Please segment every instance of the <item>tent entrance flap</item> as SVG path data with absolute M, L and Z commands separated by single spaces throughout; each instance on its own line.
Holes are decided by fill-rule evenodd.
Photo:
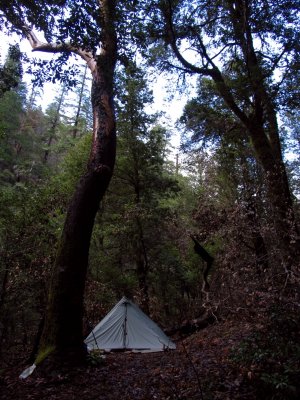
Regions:
M 152 320 L 147 315 L 142 312 L 138 306 L 125 297 L 123 297 L 93 330 L 85 340 L 85 342 L 89 350 L 97 349 L 108 350 L 122 350 L 126 349 L 136 351 L 162 351 L 168 349 L 174 349 L 177 347 Z

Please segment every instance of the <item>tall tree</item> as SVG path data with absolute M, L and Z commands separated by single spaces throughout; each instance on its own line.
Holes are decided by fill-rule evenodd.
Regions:
M 66 353 L 69 354 L 69 360 L 81 360 L 85 353 L 82 328 L 83 298 L 88 261 L 90 239 L 95 217 L 100 201 L 106 190 L 112 175 L 115 160 L 116 134 L 113 99 L 113 87 L 114 71 L 117 59 L 116 10 L 117 1 L 111 0 L 100 0 L 96 2 L 85 2 L 83 11 L 81 2 L 74 1 L 48 2 L 37 2 L 30 4 L 20 1 L 7 4 L 1 4 L 0 8 L 6 19 L 18 33 L 26 36 L 34 51 L 41 51 L 59 54 L 57 68 L 53 70 L 53 79 L 65 79 L 62 65 L 73 52 L 86 62 L 92 73 L 92 101 L 94 125 L 92 146 L 86 172 L 78 184 L 69 206 L 53 270 L 43 332 L 41 338 L 37 363 L 51 353 L 54 358 L 66 358 Z M 43 31 L 47 42 L 41 42 L 30 27 L 32 25 Z M 99 45 L 100 51 L 95 51 Z
M 194 2 L 183 0 L 165 0 L 156 2 L 157 10 L 152 6 L 148 11 L 154 16 L 149 24 L 152 41 L 155 36 L 170 47 L 167 53 L 162 46 L 151 53 L 159 56 L 163 66 L 179 72 L 209 77 L 213 82 L 218 93 L 237 120 L 243 125 L 248 138 L 264 171 L 269 197 L 273 212 L 279 259 L 285 270 L 290 271 L 292 264 L 297 265 L 299 257 L 299 237 L 294 214 L 292 199 L 282 153 L 277 117 L 277 113 L 280 101 L 281 82 L 292 79 L 298 57 L 298 49 L 299 27 L 298 20 L 300 8 L 297 2 L 284 3 L 280 1 L 266 2 L 247 0 L 226 0 L 213 3 L 205 0 Z M 281 74 L 281 80 L 276 79 L 276 73 Z
M 22 56 L 20 50 L 19 45 L 11 45 L 9 48 L 7 57 L 5 62 L 3 66 L 0 66 L 0 97 L 7 91 L 11 90 L 12 88 L 16 88 L 20 82 L 22 78 L 23 73 L 22 64 Z

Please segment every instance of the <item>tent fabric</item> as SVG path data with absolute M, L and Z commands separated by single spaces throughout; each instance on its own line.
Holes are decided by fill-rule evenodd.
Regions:
M 99 349 L 107 351 L 125 349 L 137 351 L 162 351 L 168 349 L 174 349 L 177 347 L 152 320 L 147 315 L 143 313 L 137 305 L 125 297 L 123 297 L 92 331 L 85 340 L 88 350 L 95 350 Z

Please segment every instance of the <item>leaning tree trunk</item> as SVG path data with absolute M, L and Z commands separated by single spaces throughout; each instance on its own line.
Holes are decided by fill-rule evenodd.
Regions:
M 81 361 L 85 355 L 82 327 L 84 290 L 87 270 L 90 241 L 95 217 L 101 200 L 107 188 L 111 178 L 115 162 L 116 136 L 115 117 L 113 103 L 113 78 L 117 54 L 117 42 L 114 24 L 115 16 L 115 1 L 109 0 L 101 1 L 102 9 L 102 45 L 100 54 L 93 72 L 92 95 L 93 119 L 93 142 L 87 171 L 80 181 L 77 187 L 69 206 L 50 284 L 48 303 L 46 311 L 45 322 L 37 356 L 36 363 L 40 362 L 51 353 L 51 359 L 58 360 L 66 359 L 70 362 Z

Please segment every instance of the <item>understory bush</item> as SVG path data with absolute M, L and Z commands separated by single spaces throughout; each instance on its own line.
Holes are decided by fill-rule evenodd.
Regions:
M 288 304 L 284 305 L 277 305 L 270 307 L 265 326 L 260 330 L 255 332 L 250 336 L 241 342 L 238 347 L 234 349 L 231 357 L 237 368 L 243 371 L 246 377 L 252 381 L 257 392 L 257 399 L 272 400 L 291 400 L 300 398 L 300 383 L 299 379 L 300 373 L 300 318 L 299 309 L 293 304 Z

